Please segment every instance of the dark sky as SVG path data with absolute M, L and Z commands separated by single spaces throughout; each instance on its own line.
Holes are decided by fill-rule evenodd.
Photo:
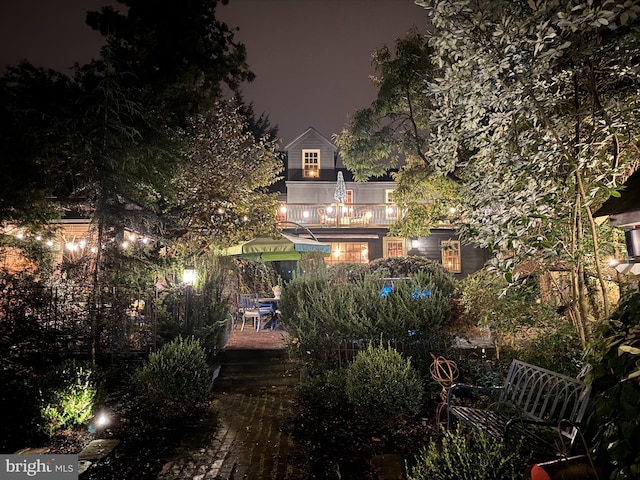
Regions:
M 385 44 L 392 45 L 395 39 L 415 25 L 422 31 L 426 31 L 426 12 L 410 0 L 231 0 L 228 6 L 218 6 L 217 17 L 232 27 L 240 27 L 235 37 L 247 46 L 249 68 L 258 76 L 255 81 L 244 86 L 245 101 L 253 101 L 256 112 L 268 114 L 272 123 L 278 125 L 283 144 L 287 144 L 311 125 L 329 138 L 340 131 L 352 111 L 366 106 L 376 97 L 368 77 L 371 73 L 371 53 Z M 34 64 L 64 71 L 76 62 L 85 63 L 98 54 L 101 37 L 84 24 L 86 10 L 96 10 L 109 0 L 0 0 L 0 66 L 13 65 L 26 58 Z

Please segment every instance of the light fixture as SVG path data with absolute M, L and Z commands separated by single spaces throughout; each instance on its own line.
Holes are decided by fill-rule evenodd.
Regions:
M 281 207 L 280 205 L 280 211 L 283 215 L 284 214 L 287 212 L 287 208 L 286 205 L 282 205 Z
M 411 241 L 411 245 L 414 249 L 419 247 L 420 246 L 420 242 L 419 239 L 412 239 Z
M 188 265 L 190 266 L 185 266 L 183 270 L 183 281 L 185 284 L 192 285 L 195 283 L 197 274 L 196 275 L 196 270 L 194 266 L 192 265 Z
M 305 219 L 310 217 L 308 216 L 310 215 L 308 211 L 304 211 L 303 214 L 303 216 Z

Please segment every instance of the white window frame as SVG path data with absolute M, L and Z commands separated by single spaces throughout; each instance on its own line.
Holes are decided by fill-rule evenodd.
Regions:
M 303 178 L 318 178 L 319 176 L 321 165 L 321 153 L 320 149 L 302 149 L 302 166 Z M 307 157 L 314 153 L 317 159 L 316 165 L 317 169 L 313 169 L 307 168 L 312 164 L 307 162 Z M 311 172 L 315 172 L 315 174 L 308 174 Z
M 383 258 L 390 258 L 388 255 L 388 243 L 393 242 L 402 242 L 402 256 L 407 256 L 407 245 L 406 238 L 396 237 L 383 237 Z
M 385 203 L 389 204 L 390 203 L 395 203 L 394 198 L 395 193 L 395 189 L 385 189 Z
M 394 201 L 393 197 L 396 189 L 385 189 L 385 218 L 388 220 L 398 220 L 399 216 L 398 208 Z
M 460 240 L 443 240 L 440 242 L 441 254 L 441 259 L 443 267 L 447 270 L 453 273 L 460 273 L 462 260 L 461 255 Z M 458 252 L 454 259 L 453 264 L 447 261 L 447 257 L 445 256 L 445 252 L 452 252 L 451 251 Z

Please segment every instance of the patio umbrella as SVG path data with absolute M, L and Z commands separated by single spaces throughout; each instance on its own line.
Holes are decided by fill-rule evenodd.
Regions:
M 221 251 L 221 256 L 233 256 L 258 261 L 268 261 L 299 260 L 303 254 L 312 253 L 320 253 L 325 256 L 330 254 L 331 250 L 331 246 L 311 239 L 289 235 L 279 232 L 278 237 L 274 238 L 270 237 L 257 237 L 253 239 L 225 249 Z
M 337 180 L 336 189 L 334 195 L 334 199 L 339 203 L 345 203 L 347 199 L 346 187 L 344 181 L 343 174 L 340 170 L 337 174 Z

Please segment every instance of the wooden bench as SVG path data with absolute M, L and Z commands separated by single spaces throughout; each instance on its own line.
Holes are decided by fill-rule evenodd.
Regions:
M 591 387 L 573 378 L 536 366 L 515 359 L 511 364 L 503 387 L 480 387 L 462 384 L 454 384 L 449 390 L 447 396 L 448 426 L 454 416 L 464 424 L 483 431 L 496 438 L 513 439 L 522 437 L 533 453 L 547 455 L 570 452 L 580 434 L 579 427 L 585 417 L 590 395 Z M 500 394 L 498 401 L 490 407 L 484 409 L 454 404 L 455 394 L 462 390 Z

